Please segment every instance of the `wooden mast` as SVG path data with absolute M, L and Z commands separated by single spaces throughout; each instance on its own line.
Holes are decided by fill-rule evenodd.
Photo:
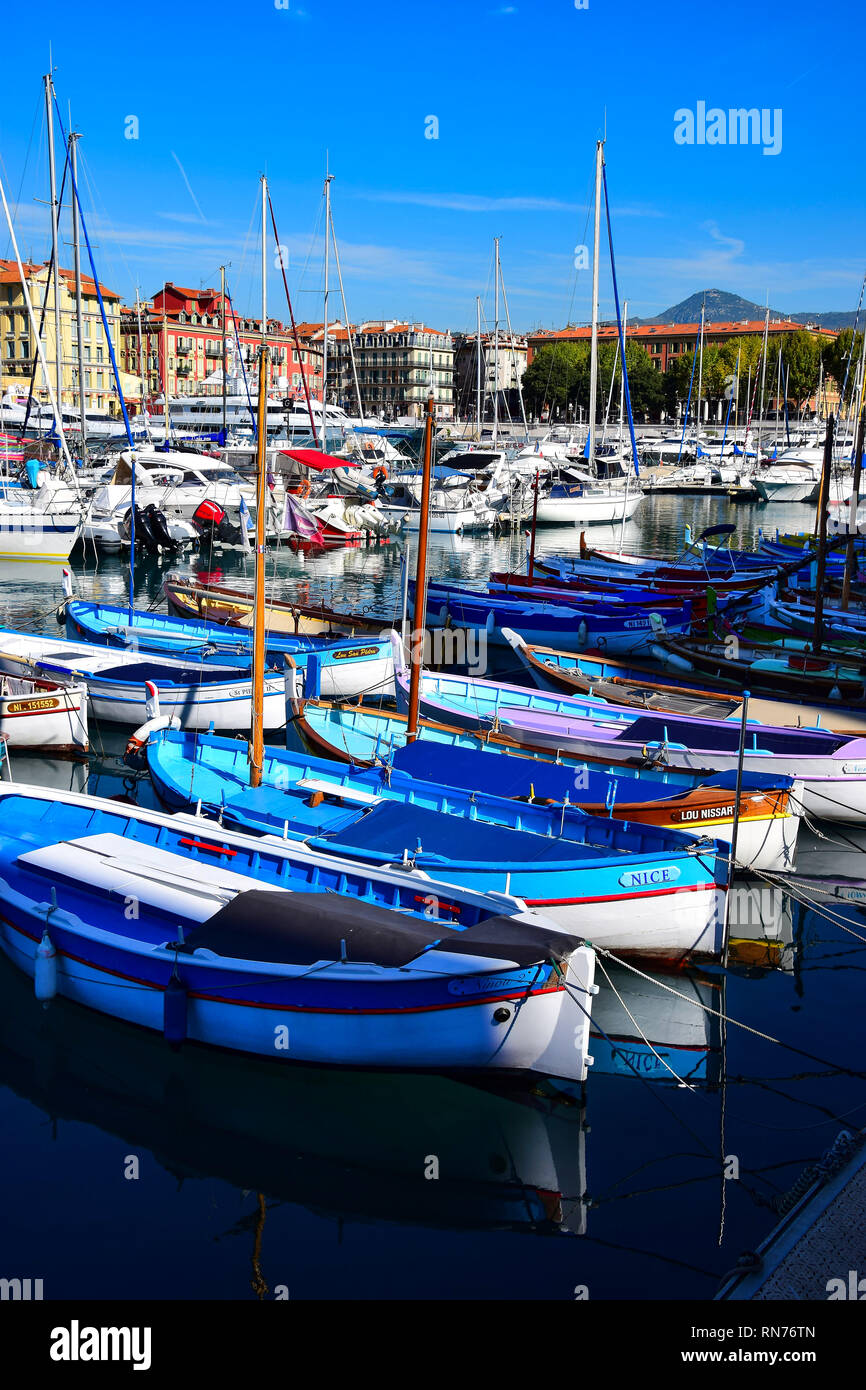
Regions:
M 849 606 L 852 577 L 857 571 L 856 542 L 858 531 L 857 518 L 861 480 L 864 445 L 864 425 L 866 425 L 866 412 L 862 406 L 857 427 L 851 500 L 849 506 L 848 537 L 846 547 L 846 559 L 842 594 L 840 606 L 845 610 Z
M 257 420 L 255 581 L 255 598 L 252 679 L 252 720 L 250 746 L 250 784 L 254 789 L 261 785 L 264 756 L 263 715 L 265 649 L 265 543 L 268 355 L 267 337 L 266 234 L 267 180 L 262 175 L 262 223 L 261 230 L 262 248 L 262 313 Z
M 821 650 L 823 636 L 824 585 L 826 568 L 827 528 L 827 513 L 830 479 L 833 457 L 834 427 L 834 417 L 830 413 L 827 423 L 822 472 L 819 494 L 817 521 L 818 551 L 816 573 L 815 615 L 814 638 L 813 644 L 815 653 Z
M 407 731 L 406 738 L 410 741 L 417 737 L 419 712 L 420 682 L 422 668 L 425 630 L 427 555 L 431 482 L 432 443 L 434 428 L 434 400 L 432 394 L 428 397 L 425 424 L 422 487 L 419 523 L 419 530 L 413 627 L 410 637 L 410 686 Z
M 536 542 L 538 499 L 539 489 L 539 470 L 536 468 L 534 482 L 532 486 L 533 496 L 533 502 L 530 539 L 530 545 L 527 572 L 528 579 L 532 581 L 534 573 Z

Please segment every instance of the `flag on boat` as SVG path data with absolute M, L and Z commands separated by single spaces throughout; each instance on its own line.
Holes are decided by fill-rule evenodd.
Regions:
M 241 495 L 239 507 L 239 517 L 240 521 L 242 542 L 245 550 L 249 552 L 251 548 L 249 534 L 253 527 L 253 523 L 245 498 Z

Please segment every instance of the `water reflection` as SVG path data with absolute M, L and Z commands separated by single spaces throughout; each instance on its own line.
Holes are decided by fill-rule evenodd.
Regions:
M 0 1081 L 52 1118 L 86 1122 L 152 1154 L 163 1168 L 179 1177 L 212 1177 L 347 1220 L 370 1220 L 477 1229 L 502 1227 L 544 1234 L 581 1234 L 585 1229 L 586 1172 L 584 1108 L 580 1101 L 544 1084 L 501 1091 L 435 1075 L 353 1072 L 253 1060 L 192 1045 L 174 1053 L 158 1035 L 97 1015 L 59 998 L 46 1010 L 35 1000 L 29 980 L 0 957 Z

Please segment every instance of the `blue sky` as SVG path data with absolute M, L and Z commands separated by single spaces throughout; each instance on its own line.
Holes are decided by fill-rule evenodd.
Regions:
M 866 261 L 862 167 L 863 83 L 849 72 L 849 56 L 862 52 L 863 12 L 838 0 L 759 7 L 736 0 L 723 7 L 613 0 L 534 0 L 515 3 L 312 0 L 168 5 L 124 6 L 92 0 L 80 11 L 46 0 L 35 19 L 20 7 L 6 18 L 0 155 L 23 252 L 47 259 L 46 166 L 41 80 L 52 42 L 58 100 L 82 132 L 83 195 L 102 280 L 127 298 L 150 295 L 167 279 L 196 286 L 216 283 L 224 260 L 238 308 L 258 310 L 258 175 L 268 172 L 297 318 L 322 318 L 321 187 L 327 158 L 350 317 L 407 317 L 454 329 L 474 327 L 476 294 L 492 318 L 492 239 L 499 235 L 512 324 L 522 330 L 589 318 L 590 273 L 574 269 L 575 248 L 589 241 L 594 141 L 604 131 L 620 289 L 633 314 L 652 315 L 697 289 L 716 286 L 787 311 L 855 308 Z M 674 112 L 701 102 L 709 108 L 754 107 L 782 111 L 782 149 L 775 157 L 752 145 L 680 145 L 674 142 Z M 283 317 L 284 295 L 270 246 L 269 309 Z M 608 264 L 602 255 L 601 314 L 613 312 Z M 138 118 L 138 139 L 123 138 L 130 115 Z M 334 278 L 330 314 L 343 317 Z M 438 139 L 424 138 L 432 115 L 438 119 Z M 10 254 L 6 229 L 0 227 L 0 255 Z

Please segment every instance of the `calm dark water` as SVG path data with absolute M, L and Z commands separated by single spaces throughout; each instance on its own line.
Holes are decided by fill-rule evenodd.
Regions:
M 844 1128 L 866 1124 L 864 1057 L 865 832 L 853 831 L 843 847 L 813 841 L 803 847 L 800 872 L 825 874 L 826 912 L 756 883 L 738 888 L 734 911 L 740 935 L 756 938 L 730 969 L 664 979 L 725 1013 L 728 1026 L 656 990 L 650 1003 L 633 978 L 617 973 L 615 987 L 643 1025 L 689 1045 L 666 1052 L 673 1069 L 710 1078 L 689 1088 L 637 1074 L 590 1074 L 583 1101 L 543 1086 L 498 1090 L 442 1077 L 342 1073 L 250 1061 L 189 1046 L 174 1054 L 158 1039 L 59 1002 L 42 1010 L 25 979 L 0 957 L 0 1114 L 3 1205 L 0 1276 L 43 1278 L 45 1297 L 292 1299 L 573 1298 L 581 1285 L 592 1298 L 709 1298 L 740 1252 L 755 1247 L 777 1222 L 772 1203 Z M 281 591 L 321 596 L 338 606 L 399 612 L 400 556 L 396 546 L 308 559 L 268 558 Z M 746 543 L 768 516 L 767 510 L 688 498 L 649 499 L 625 533 L 625 546 L 675 554 L 687 523 L 695 530 L 731 518 Z M 95 730 L 98 754 L 88 767 L 16 758 L 17 777 L 114 796 L 125 789 L 119 755 L 126 732 Z M 522 537 L 433 542 L 430 573 L 476 580 L 522 560 Z M 26 570 L 0 576 L 0 624 L 50 630 L 59 576 Z M 119 561 L 75 564 L 78 593 L 123 602 L 128 579 Z M 152 563 L 136 574 L 136 602 L 157 603 L 164 570 Z M 808 527 L 809 508 L 773 508 L 772 526 Z M 576 532 L 540 532 L 539 551 L 575 548 Z M 614 997 L 603 981 L 597 1017 L 610 1020 Z M 620 534 L 595 529 L 591 543 L 618 545 Z M 788 1048 L 754 1038 L 738 1022 L 782 1040 Z M 220 562 L 225 576 L 244 575 L 232 557 Z M 144 803 L 147 783 L 125 784 Z M 723 1183 L 724 1160 L 740 1177 Z

